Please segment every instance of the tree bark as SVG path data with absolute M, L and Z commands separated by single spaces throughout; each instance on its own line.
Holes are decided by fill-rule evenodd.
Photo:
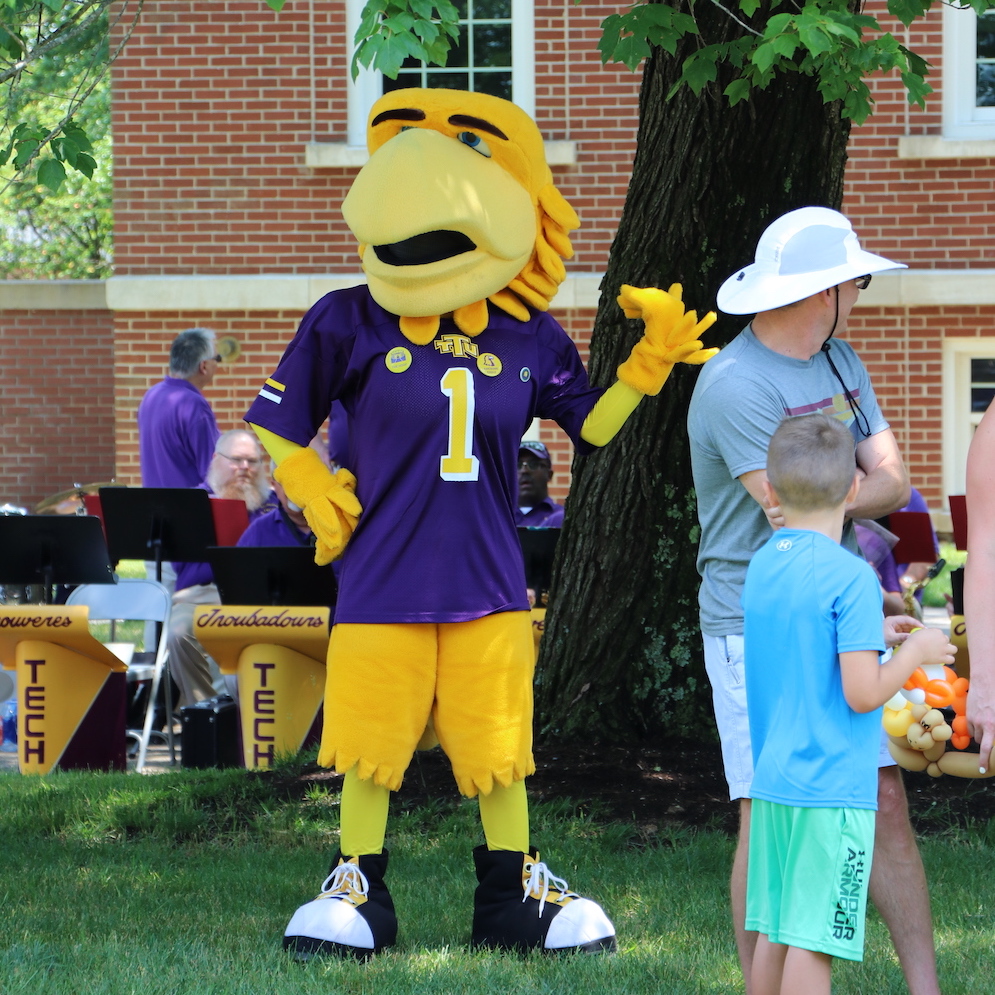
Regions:
M 697 370 L 679 365 L 658 397 L 644 399 L 617 438 L 600 452 L 573 460 L 571 494 L 554 570 L 549 611 L 536 678 L 537 730 L 542 739 L 625 741 L 697 732 L 711 724 L 710 692 L 702 663 L 698 622 L 696 557 L 698 529 L 685 418 Z M 717 288 L 737 268 L 751 261 L 760 232 L 783 212 L 809 205 L 840 207 L 849 127 L 836 104 L 824 104 L 814 79 L 798 74 L 780 76 L 746 102 L 730 107 L 721 92 L 733 76 L 727 71 L 697 98 L 687 87 L 665 99 L 696 39 L 689 38 L 673 57 L 656 48 L 643 69 L 637 151 L 627 199 L 608 264 L 592 340 L 589 370 L 593 384 L 608 384 L 643 330 L 640 322 L 626 320 L 614 300 L 622 283 L 668 288 L 671 282 L 683 283 L 685 301 L 701 313 L 713 308 Z M 743 31 L 715 4 L 697 3 L 693 12 L 707 42 L 728 40 Z M 726 344 L 741 328 L 746 319 L 722 316 L 705 337 L 705 346 Z

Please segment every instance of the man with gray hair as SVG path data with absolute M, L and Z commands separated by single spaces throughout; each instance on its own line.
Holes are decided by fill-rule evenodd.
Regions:
M 200 485 L 206 478 L 219 432 L 213 411 L 203 392 L 214 378 L 221 360 L 216 347 L 214 331 L 203 328 L 190 328 L 178 334 L 171 346 L 168 375 L 146 393 L 138 408 L 139 454 L 143 487 L 192 487 Z

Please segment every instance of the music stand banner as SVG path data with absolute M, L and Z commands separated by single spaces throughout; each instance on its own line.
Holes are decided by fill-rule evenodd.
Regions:
M 330 609 L 324 608 L 206 605 L 195 607 L 193 629 L 197 639 L 214 658 L 224 674 L 237 673 L 245 765 L 250 768 L 270 767 L 278 754 L 298 753 L 315 723 L 324 695 L 325 663 L 329 634 Z
M 46 774 L 57 765 L 63 769 L 87 768 L 125 770 L 126 665 L 89 633 L 87 606 L 0 606 L 0 660 L 5 668 L 17 671 L 18 717 L 18 760 L 21 773 Z

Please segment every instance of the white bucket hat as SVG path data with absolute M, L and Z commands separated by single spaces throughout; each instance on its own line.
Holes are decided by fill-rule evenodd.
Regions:
M 848 219 L 835 210 L 821 207 L 805 207 L 785 214 L 768 226 L 758 242 L 754 263 L 735 273 L 723 283 L 717 295 L 717 307 L 727 314 L 752 314 L 785 306 L 862 275 L 907 268 L 905 265 L 862 250 Z

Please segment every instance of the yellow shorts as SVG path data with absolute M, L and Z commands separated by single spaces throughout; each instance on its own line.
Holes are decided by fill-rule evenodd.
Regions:
M 329 645 L 322 742 L 318 762 L 342 773 L 358 765 L 359 777 L 396 790 L 429 723 L 450 760 L 459 790 L 467 796 L 490 792 L 495 782 L 506 786 L 535 772 L 532 748 L 534 645 L 529 612 L 507 612 L 459 623 L 365 624 L 343 623 L 333 627 Z

